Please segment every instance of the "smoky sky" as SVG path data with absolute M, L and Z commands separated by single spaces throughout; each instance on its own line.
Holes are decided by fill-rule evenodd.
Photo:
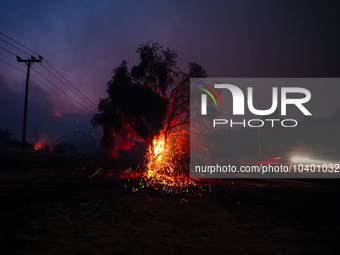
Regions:
M 50 95 L 48 94 L 32 82 L 29 88 L 29 96 L 27 134 L 27 140 L 30 142 L 41 140 L 55 144 L 60 141 L 68 142 L 71 140 L 64 141 L 65 137 L 73 133 L 73 140 L 77 140 L 83 136 L 82 132 L 86 130 L 90 135 L 95 132 L 97 134 L 90 126 L 89 122 L 90 114 L 71 114 L 60 116 L 54 111 L 54 107 Z M 9 129 L 13 136 L 12 139 L 21 140 L 23 122 L 24 108 L 24 93 L 19 90 L 13 90 L 8 87 L 4 78 L 0 76 L 0 114 L 1 118 L 0 123 L 0 129 Z
M 112 76 L 112 69 L 118 66 L 124 58 L 131 66 L 138 63 L 138 56 L 135 51 L 141 43 L 151 40 L 176 51 L 178 64 L 182 69 L 186 69 L 188 62 L 197 62 L 203 66 L 210 77 L 339 77 L 340 72 L 339 29 L 339 15 L 340 5 L 338 1 L 274 1 L 270 0 L 252 1 L 158 1 L 92 1 L 88 0 L 78 1 L 0 1 L 0 31 L 4 33 L 37 52 L 47 60 L 73 84 L 97 105 L 99 98 L 106 97 L 106 84 Z M 3 76 L 3 83 L 0 97 L 8 103 L 1 102 L 1 116 L 7 116 L 10 121 L 9 127 L 14 130 L 14 126 L 21 125 L 21 120 L 14 122 L 13 116 L 9 117 L 7 103 L 15 108 L 11 110 L 15 115 L 22 116 L 22 110 L 26 65 L 17 62 L 15 57 L 0 49 L 0 59 L 8 64 L 0 61 L 0 72 Z M 31 113 L 30 119 L 42 122 L 57 112 L 64 114 L 76 114 L 85 112 L 70 105 L 65 98 L 49 88 L 50 84 L 41 79 L 32 84 L 30 94 L 29 109 L 34 109 L 35 104 L 44 105 L 46 109 Z M 39 65 L 35 64 L 34 68 L 45 75 L 75 100 L 80 99 L 64 88 Z M 1 41 L 0 46 L 10 50 L 22 57 L 30 57 Z M 17 98 L 14 105 L 9 103 L 5 93 Z M 32 69 L 32 75 L 37 75 Z
M 21 91 L 17 91 L 9 88 L 6 84 L 3 78 L 0 77 L 0 87 L 1 91 L 0 98 L 0 111 L 1 121 L 0 128 L 8 128 L 13 134 L 16 138 L 21 132 L 23 123 L 24 107 L 24 93 Z M 30 121 L 27 132 L 33 137 L 38 137 L 39 133 L 43 131 L 44 125 L 46 127 L 50 120 L 49 118 L 53 116 L 53 108 L 50 101 L 48 96 L 37 86 L 31 86 L 29 93 L 34 96 L 30 96 L 30 103 L 28 109 L 28 117 Z M 47 132 L 49 131 L 47 128 Z

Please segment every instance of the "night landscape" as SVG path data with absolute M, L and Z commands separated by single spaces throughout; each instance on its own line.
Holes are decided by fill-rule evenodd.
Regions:
M 338 237 L 340 226 L 339 184 L 340 140 L 340 87 L 316 83 L 310 87 L 312 98 L 306 105 L 313 115 L 296 117 L 299 123 L 295 128 L 269 127 L 221 128 L 213 132 L 197 120 L 190 95 L 190 78 L 339 78 L 339 3 L 335 1 L 60 1 L 38 1 L 1 1 L 0 6 L 0 201 L 0 254 L 261 254 L 337 254 L 340 248 Z M 242 178 L 238 175 L 218 179 L 190 178 L 191 165 L 190 154 L 197 150 L 206 165 L 213 164 L 210 155 L 215 155 L 238 168 L 243 165 L 298 166 L 297 174 L 286 178 Z M 201 90 L 210 95 L 208 112 L 221 118 L 213 103 L 223 105 L 217 90 L 207 85 Z M 268 92 L 259 85 L 254 95 L 255 106 L 263 108 Z M 255 121 L 260 122 L 269 117 L 280 122 L 285 116 L 277 110 Z M 316 165 L 320 168 L 320 178 L 313 178 Z M 197 132 L 200 128 L 209 133 L 209 138 Z M 285 118 L 295 118 L 296 113 Z

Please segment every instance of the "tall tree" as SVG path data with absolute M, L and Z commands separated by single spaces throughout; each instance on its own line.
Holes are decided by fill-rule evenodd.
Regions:
M 141 45 L 136 51 L 139 55 L 140 63 L 128 70 L 127 62 L 123 61 L 120 66 L 114 69 L 112 78 L 107 85 L 107 89 L 108 97 L 100 100 L 98 108 L 100 113 L 96 114 L 92 120 L 93 125 L 102 126 L 104 131 L 101 142 L 104 149 L 111 151 L 113 157 L 117 156 L 118 150 L 121 149 L 126 150 L 131 148 L 135 145 L 135 141 L 142 139 L 150 145 L 155 137 L 159 135 L 164 136 L 166 142 L 170 136 L 176 138 L 171 141 L 176 141 L 177 145 L 181 147 L 187 143 L 189 131 L 190 89 L 190 77 L 207 77 L 206 72 L 200 65 L 193 63 L 189 63 L 189 72 L 184 72 L 178 67 L 176 61 L 177 56 L 175 52 L 164 48 L 157 43 L 149 42 Z

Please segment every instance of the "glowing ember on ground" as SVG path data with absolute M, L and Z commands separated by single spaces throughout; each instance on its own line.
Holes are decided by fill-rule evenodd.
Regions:
M 157 189 L 160 189 L 169 193 L 176 193 L 189 192 L 192 188 L 197 187 L 202 191 L 207 190 L 203 186 L 203 184 L 195 181 L 189 178 L 188 173 L 186 175 L 183 171 L 183 169 L 189 171 L 189 166 L 185 165 L 179 162 L 176 158 L 181 155 L 182 152 L 173 144 L 167 143 L 163 135 L 159 135 L 158 137 L 154 139 L 153 144 L 149 146 L 148 151 L 146 156 L 145 165 L 146 169 L 143 175 L 141 183 L 141 188 L 147 187 L 151 186 Z

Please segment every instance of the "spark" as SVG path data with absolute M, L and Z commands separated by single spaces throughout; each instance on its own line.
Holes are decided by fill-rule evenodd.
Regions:
M 99 168 L 94 174 L 89 177 L 90 178 L 91 178 L 98 174 L 98 172 L 102 170 L 102 168 Z
M 206 190 L 203 186 L 203 184 L 191 179 L 184 173 L 183 168 L 188 171 L 189 167 L 187 166 L 183 166 L 177 159 L 182 153 L 175 144 L 171 144 L 166 141 L 165 136 L 161 134 L 153 140 L 153 144 L 149 146 L 147 153 L 145 162 L 146 170 L 144 173 L 140 184 L 144 187 L 154 187 L 155 189 L 159 189 L 168 193 L 189 193 L 194 187 L 198 187 L 202 191 Z

